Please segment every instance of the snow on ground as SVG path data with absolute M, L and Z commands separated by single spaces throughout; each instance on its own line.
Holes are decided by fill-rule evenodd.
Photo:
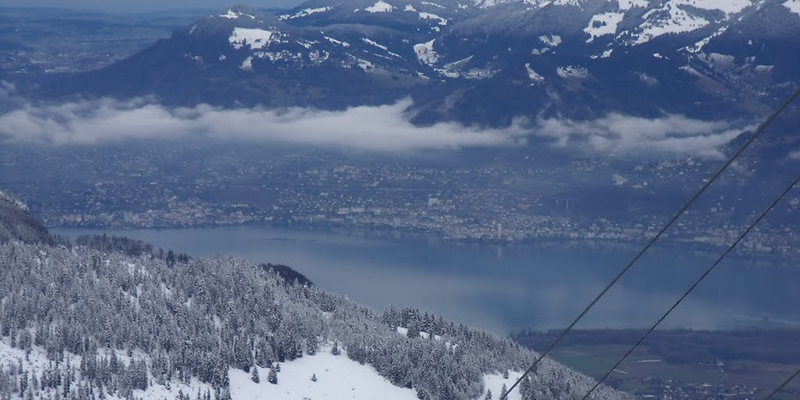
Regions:
M 634 44 L 643 44 L 657 37 L 667 34 L 689 32 L 699 29 L 709 24 L 706 19 L 696 16 L 690 14 L 680 6 L 685 1 L 692 1 L 690 0 L 673 0 L 649 11 L 642 16 L 647 21 L 638 27 L 642 30 L 632 35 L 635 39 Z M 651 20 L 650 17 L 654 14 L 659 15 L 664 12 L 664 17 L 659 17 Z
M 366 72 L 371 71 L 369 70 L 374 70 L 374 64 L 366 60 L 365 60 L 358 58 L 357 60 L 357 64 L 360 68 Z
M 419 61 L 424 64 L 431 65 L 438 61 L 438 56 L 433 47 L 436 39 L 431 40 L 431 41 L 414 45 L 413 48 L 416 54 Z
M 252 70 L 252 60 L 253 60 L 252 56 L 248 56 L 242 63 L 240 67 L 240 69 L 245 70 Z
M 248 45 L 252 50 L 261 49 L 267 46 L 275 40 L 271 40 L 275 35 L 270 31 L 260 29 L 242 28 L 236 27 L 238 28 L 234 28 L 233 32 L 229 38 L 229 43 L 231 43 L 235 49 L 240 49 L 246 45 Z
M 419 12 L 419 15 L 420 19 L 435 19 L 439 21 L 438 24 L 443 26 L 447 25 L 448 21 L 448 20 L 435 14 L 424 12 Z
M 385 51 L 388 51 L 388 48 L 372 40 L 367 38 L 363 38 L 362 40 L 366 43 L 379 48 Z
M 534 83 L 540 83 L 544 81 L 544 77 L 539 74 L 534 70 L 531 68 L 530 63 L 526 63 L 525 66 L 528 76 Z
M 720 10 L 728 14 L 733 14 L 741 11 L 752 4 L 752 0 L 672 0 L 672 2 L 681 5 L 686 5 L 707 10 Z
M 177 398 L 177 395 L 181 392 L 185 395 L 190 395 L 192 399 L 197 397 L 198 389 L 203 395 L 208 391 L 213 394 L 214 391 L 211 385 L 202 383 L 196 378 L 192 378 L 191 383 L 188 385 L 172 382 L 169 390 L 167 387 L 159 385 L 151 385 L 146 391 L 136 390 L 133 391 L 133 395 L 138 399 L 143 400 L 160 400 Z M 110 399 L 115 399 L 118 397 L 110 396 Z
M 670 0 L 660 6 L 649 11 L 642 16 L 646 22 L 639 27 L 642 31 L 632 34 L 636 39 L 633 44 L 641 44 L 665 34 L 689 32 L 699 29 L 709 24 L 708 20 L 698 16 L 690 14 L 687 9 L 692 7 L 704 10 L 720 10 L 729 18 L 733 15 L 752 5 L 753 0 Z M 800 0 L 788 0 L 797 3 L 800 9 Z M 654 14 L 659 17 L 649 20 Z
M 800 0 L 787 0 L 787 1 L 783 3 L 783 6 L 789 9 L 790 11 L 800 15 Z
M 394 386 L 386 379 L 380 376 L 372 367 L 349 360 L 344 351 L 338 356 L 331 355 L 328 348 L 323 348 L 314 356 L 305 356 L 290 362 L 281 364 L 281 371 L 277 374 L 278 382 L 275 386 L 267 381 L 268 370 L 259 368 L 260 384 L 253 383 L 250 373 L 239 370 L 230 369 L 229 375 L 232 398 L 236 400 L 283 400 L 298 400 L 307 398 L 316 400 L 337 399 L 416 400 L 415 390 Z M 317 382 L 311 380 L 312 375 L 316 375 Z
M 618 0 L 618 5 L 619 9 L 625 11 L 629 10 L 634 7 L 647 7 L 648 3 L 647 0 Z
M 283 15 L 279 16 L 279 20 L 284 20 L 291 19 L 307 17 L 307 16 L 318 13 L 327 12 L 333 8 L 329 6 L 324 7 L 314 8 L 308 8 L 301 10 L 294 14 L 290 15 Z
M 514 383 L 522 374 L 521 372 L 513 371 L 509 371 L 509 377 L 506 379 L 503 378 L 503 374 L 488 374 L 483 376 L 484 384 L 484 391 L 481 399 L 485 398 L 488 391 L 491 390 L 493 399 L 499 399 L 504 383 L 507 388 L 511 387 Z M 522 400 L 518 385 L 507 397 L 508 400 Z
M 325 39 L 334 44 L 340 45 L 343 47 L 349 47 L 350 45 L 348 42 L 340 41 L 336 39 L 326 36 L 324 36 Z
M 417 12 L 417 11 L 413 6 L 413 5 L 408 4 L 404 6 L 404 11 L 409 12 Z
M 591 43 L 596 38 L 605 35 L 613 34 L 616 32 L 618 24 L 623 20 L 625 14 L 621 12 L 609 12 L 598 14 L 593 16 L 588 25 L 588 26 L 582 30 L 591 36 L 585 43 Z
M 583 0 L 557 0 L 553 1 L 553 4 L 557 5 L 568 6 L 580 6 L 582 1 Z
M 560 77 L 565 78 L 574 78 L 581 79 L 588 78 L 589 74 L 588 70 L 582 67 L 570 66 L 565 67 L 557 67 L 557 73 Z
M 420 3 L 426 5 L 430 6 L 437 7 L 441 9 L 445 9 L 445 7 L 437 3 L 423 1 Z
M 26 351 L 18 348 L 11 347 L 7 339 L 3 338 L 0 341 L 0 368 L 5 368 L 10 364 L 17 366 L 21 362 L 24 370 L 28 372 L 29 376 L 41 376 L 43 371 L 51 369 L 52 364 L 47 358 L 46 351 L 39 346 L 33 346 L 26 358 Z M 175 398 L 180 390 L 185 394 L 190 394 L 194 399 L 199 389 L 204 394 L 208 389 L 213 393 L 211 386 L 200 382 L 197 378 L 193 378 L 189 385 L 173 380 L 169 388 L 156 384 L 151 384 L 146 391 L 138 390 L 133 391 L 134 396 L 142 400 L 155 400 Z M 72 370 L 77 374 L 80 369 L 81 357 L 70 353 L 65 353 L 65 361 L 68 360 Z M 48 389 L 44 392 L 50 397 L 62 392 L 63 386 L 56 389 Z M 118 358 L 127 365 L 131 360 L 123 352 L 117 351 Z M 106 394 L 108 400 L 118 400 L 118 397 Z M 135 352 L 136 357 L 141 357 L 140 352 Z M 65 365 L 61 364 L 60 368 L 65 371 Z M 108 353 L 106 349 L 101 355 Z M 150 382 L 155 382 L 152 376 Z
M 47 358 L 45 350 L 35 345 L 26 359 L 26 351 L 11 346 L 7 338 L 0 338 L 0 367 L 4 368 L 11 364 L 17 366 L 21 360 L 24 370 L 29 371 L 38 371 L 37 376 L 41 376 L 41 371 L 50 368 L 50 362 Z M 69 357 L 71 366 L 79 369 L 81 358 L 73 355 Z
M 224 14 L 220 14 L 219 17 L 229 19 L 237 19 L 241 16 L 245 16 L 255 20 L 255 16 L 252 15 L 239 12 L 235 12 L 231 9 L 227 9 L 229 10 Z
M 389 51 L 388 47 L 387 47 L 367 38 L 362 38 L 362 40 L 366 43 L 381 49 L 391 55 L 398 58 L 402 58 L 399 54 Z
M 548 36 L 544 35 L 539 37 L 539 40 L 543 43 L 551 47 L 556 47 L 562 42 L 562 38 L 558 35 L 552 35 Z
M 395 8 L 391 4 L 387 3 L 382 0 L 379 0 L 379 1 L 372 5 L 372 6 L 365 8 L 365 11 L 372 13 L 385 12 L 390 12 Z

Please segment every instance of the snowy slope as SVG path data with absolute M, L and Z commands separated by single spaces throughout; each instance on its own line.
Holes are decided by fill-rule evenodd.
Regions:
M 360 364 L 348 358 L 345 352 L 337 356 L 330 354 L 330 347 L 325 347 L 313 356 L 305 356 L 294 361 L 281 364 L 281 370 L 278 374 L 278 384 L 272 384 L 267 381 L 268 370 L 260 369 L 260 383 L 254 383 L 250 374 L 240 370 L 231 369 L 229 374 L 232 399 L 275 400 L 291 400 L 308 398 L 316 400 L 337 399 L 348 399 L 363 400 L 379 398 L 383 400 L 413 400 L 417 397 L 413 390 L 392 385 L 388 380 L 378 375 L 374 368 Z M 317 379 L 316 383 L 310 379 L 314 374 Z
M 15 347 L 11 347 L 7 337 L 0 337 L 0 374 L 8 371 L 8 367 L 13 365 L 17 371 L 16 379 L 18 382 L 20 377 L 18 367 L 22 365 L 23 373 L 27 373 L 30 383 L 28 387 L 32 387 L 32 379 L 34 375 L 40 377 L 44 372 L 53 370 L 55 364 L 48 359 L 46 351 L 38 346 L 33 346 L 26 356 L 26 351 Z M 205 393 L 209 391 L 213 393 L 211 385 L 200 382 L 197 378 L 192 378 L 189 384 L 173 380 L 168 387 L 155 383 L 155 379 L 152 375 L 149 380 L 154 383 L 150 385 L 146 391 L 134 390 L 133 395 L 142 400 L 155 400 L 176 398 L 179 393 L 188 394 L 195 396 L 198 392 Z M 63 375 L 69 368 L 76 376 L 76 381 L 80 381 L 80 368 L 82 357 L 65 351 L 65 358 L 58 368 Z M 50 388 L 39 391 L 39 395 L 44 395 L 48 398 L 55 396 L 56 392 L 62 395 L 64 388 L 63 384 L 55 388 Z M 121 352 L 117 352 L 119 359 L 126 364 L 130 364 L 130 359 Z M 119 396 L 104 392 L 108 400 L 120 400 Z M 74 383 L 73 390 L 77 387 Z M 11 398 L 22 398 L 17 396 Z

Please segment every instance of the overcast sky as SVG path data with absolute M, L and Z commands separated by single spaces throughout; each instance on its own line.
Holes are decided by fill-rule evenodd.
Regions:
M 290 7 L 301 3 L 305 0 L 170 0 L 166 1 L 162 0 L 1 0 L 0 7 L 47 7 L 70 8 L 104 11 L 133 11 L 138 12 L 165 9 L 177 9 L 186 8 L 190 9 L 207 8 L 222 8 L 233 5 L 248 5 L 261 8 L 267 8 Z

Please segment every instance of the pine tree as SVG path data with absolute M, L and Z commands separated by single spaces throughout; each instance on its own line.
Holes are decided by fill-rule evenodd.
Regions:
M 25 371 L 21 374 L 19 384 L 20 398 L 24 395 L 26 390 L 28 386 L 28 373 L 29 372 Z
M 507 388 L 505 384 L 505 382 L 502 386 L 500 395 L 499 399 L 501 400 L 505 400 L 505 399 L 507 395 Z
M 258 369 L 256 365 L 253 365 L 251 368 L 251 380 L 255 383 L 257 384 L 260 383 L 260 379 Z
M 337 356 L 341 354 L 341 352 L 339 348 L 338 343 L 335 342 L 331 351 L 331 354 Z
M 427 391 L 421 388 L 418 388 L 416 393 L 419 400 L 430 400 L 431 397 L 430 396 Z
M 492 400 L 492 393 L 490 389 L 487 392 L 486 396 L 485 396 L 484 400 Z
M 271 368 L 269 373 L 268 376 L 268 382 L 272 384 L 276 384 L 278 383 L 278 379 L 276 370 L 275 368 Z
M 317 378 L 315 374 L 316 373 L 312 374 L 311 381 L 313 382 L 317 382 Z

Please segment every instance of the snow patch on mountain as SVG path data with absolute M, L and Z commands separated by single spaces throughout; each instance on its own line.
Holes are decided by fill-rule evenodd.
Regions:
M 373 5 L 366 8 L 365 7 L 365 11 L 372 13 L 386 12 L 390 12 L 394 10 L 394 6 L 381 0 L 380 0 L 374 4 Z
M 384 51 L 393 56 L 398 58 L 402 58 L 400 55 L 389 51 L 388 47 L 387 47 L 367 38 L 363 38 L 362 40 L 366 43 L 376 47 Z
M 572 66 L 568 66 L 564 67 L 557 67 L 557 74 L 561 77 L 566 79 L 571 78 L 580 79 L 584 79 L 588 77 L 589 73 L 587 69 L 582 67 Z
M 362 40 L 366 43 L 379 48 L 385 51 L 388 51 L 388 48 L 372 40 L 367 38 L 363 38 Z
M 800 0 L 789 0 L 785 2 L 784 1 L 783 6 L 790 10 L 790 11 L 800 15 Z
M 274 32 L 261 29 L 241 28 L 234 28 L 233 32 L 229 38 L 229 43 L 231 43 L 235 49 L 241 49 L 246 45 L 250 47 L 251 50 L 262 49 L 269 45 L 271 43 L 277 41 L 272 38 L 276 37 Z
M 252 18 L 250 19 L 255 19 L 255 16 L 248 14 L 240 12 L 235 12 L 231 9 L 228 9 L 226 13 L 224 14 L 220 14 L 219 17 L 229 19 L 237 19 L 242 16 Z
M 592 59 L 605 58 L 609 58 L 613 52 L 615 50 L 613 49 L 608 49 L 599 55 L 593 55 L 589 57 Z
M 556 5 L 565 6 L 580 6 L 583 0 L 554 0 L 552 4 Z
M 240 69 L 247 71 L 251 71 L 252 69 L 252 62 L 253 58 L 252 56 L 248 56 L 242 63 L 240 66 Z
M 544 35 L 539 37 L 539 40 L 543 43 L 551 47 L 557 47 L 562 41 L 562 40 L 561 36 L 557 35 Z
M 359 67 L 366 72 L 368 72 L 375 69 L 375 68 L 374 64 L 368 61 L 363 59 L 358 58 L 356 59 L 357 61 L 356 62 L 358 66 Z
M 441 9 L 445 9 L 445 7 L 444 6 L 437 3 L 422 1 L 421 4 L 436 7 Z
M 504 3 L 504 1 L 502 0 L 475 0 L 474 3 L 475 6 L 483 9 L 495 6 L 496 5 Z
M 373 367 L 361 364 L 348 358 L 343 348 L 341 356 L 332 355 L 329 347 L 321 349 L 315 356 L 304 356 L 293 361 L 281 364 L 281 370 L 277 375 L 277 384 L 272 384 L 267 381 L 268 370 L 259 367 L 260 383 L 254 383 L 250 373 L 234 369 L 229 370 L 231 397 L 234 399 L 271 400 L 328 399 L 356 399 L 413 400 L 417 398 L 414 390 L 395 386 L 385 378 L 380 376 Z M 312 381 L 312 376 L 316 376 L 316 381 Z
M 324 38 L 333 44 L 339 45 L 343 47 L 350 47 L 350 45 L 348 42 L 342 41 L 326 36 L 324 36 Z
M 709 10 L 720 10 L 727 14 L 734 14 L 753 4 L 752 0 L 673 0 L 670 2 L 680 5 L 692 6 L 700 9 Z
M 721 26 L 716 32 L 709 36 L 697 42 L 692 46 L 686 48 L 689 52 L 696 53 L 701 51 L 713 38 L 722 34 L 727 30 L 728 26 Z
M 409 12 L 417 12 L 417 10 L 410 4 L 406 4 L 404 8 L 404 11 Z
M 693 15 L 682 8 L 683 2 L 688 0 L 675 1 L 673 0 L 649 11 L 642 16 L 645 21 L 640 27 L 640 32 L 631 34 L 635 38 L 634 44 L 643 44 L 657 37 L 667 34 L 690 32 L 708 25 L 709 21 L 701 17 Z
M 525 66 L 529 79 L 535 84 L 541 83 L 544 81 L 544 77 L 539 74 L 531 67 L 530 63 L 526 63 Z
M 294 14 L 290 15 L 287 14 L 278 16 L 280 20 L 284 20 L 300 18 L 306 17 L 313 14 L 325 12 L 329 11 L 333 8 L 327 5 L 326 7 L 312 8 L 307 8 L 299 11 Z
M 414 45 L 413 48 L 415 52 L 420 63 L 428 65 L 433 65 L 438 61 L 439 57 L 433 47 L 436 39 L 432 39 L 431 41 Z
M 647 0 L 618 0 L 618 6 L 620 10 L 625 11 L 629 10 L 635 7 L 647 7 L 648 5 Z
M 608 35 L 616 33 L 618 24 L 623 20 L 625 14 L 621 12 L 609 12 L 598 14 L 593 16 L 588 25 L 583 31 L 590 35 L 590 39 L 587 39 L 586 43 L 591 43 L 596 38 L 604 35 Z
M 424 12 L 419 12 L 419 15 L 420 19 L 434 19 L 439 21 L 438 24 L 443 26 L 447 25 L 448 21 L 447 19 L 442 17 L 435 14 Z

